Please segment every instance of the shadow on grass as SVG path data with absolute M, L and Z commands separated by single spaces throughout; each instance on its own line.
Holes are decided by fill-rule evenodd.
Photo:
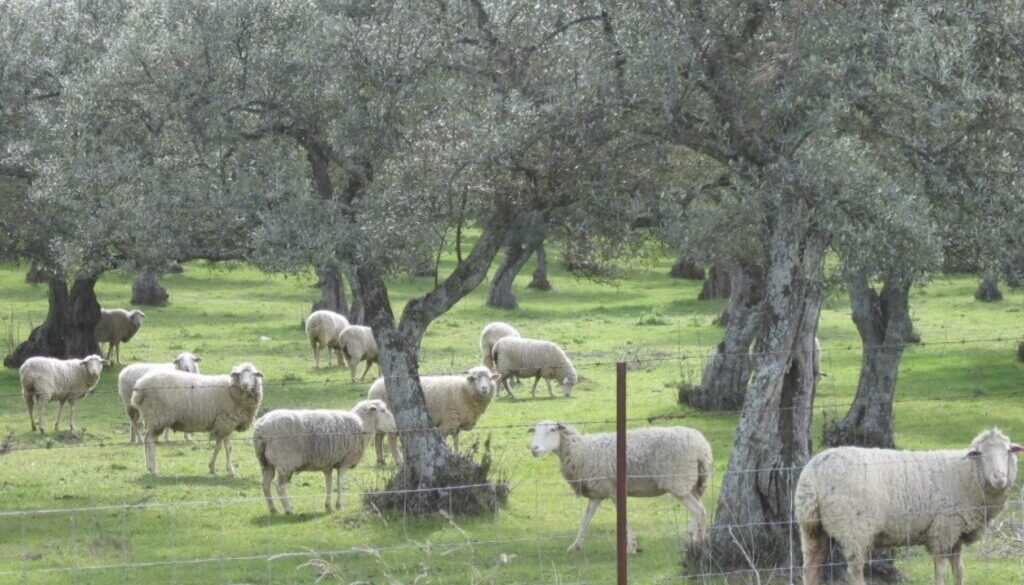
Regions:
M 258 527 L 282 525 L 291 525 L 302 524 L 313 521 L 324 516 L 330 515 L 329 513 L 323 512 L 316 513 L 312 512 L 306 512 L 288 515 L 280 513 L 276 514 L 265 513 L 250 518 L 250 524 Z
M 143 487 L 170 486 L 186 484 L 198 486 L 221 486 L 236 487 L 247 486 L 250 482 L 244 479 L 222 475 L 160 475 L 155 477 L 147 474 L 136 478 L 135 483 Z

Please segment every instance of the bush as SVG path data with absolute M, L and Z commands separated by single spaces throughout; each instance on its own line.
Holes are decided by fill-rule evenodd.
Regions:
M 657 326 L 668 325 L 671 323 L 670 319 L 661 314 L 658 310 L 653 308 L 648 312 L 642 312 L 639 318 L 637 319 L 636 324 L 640 326 Z

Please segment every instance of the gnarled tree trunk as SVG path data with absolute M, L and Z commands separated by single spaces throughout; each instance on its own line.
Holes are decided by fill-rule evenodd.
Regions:
M 1003 296 L 998 286 L 998 276 L 993 270 L 986 271 L 974 295 L 974 299 L 984 302 L 994 302 L 1003 300 Z
M 698 300 L 707 300 L 728 298 L 730 294 L 729 272 L 712 266 L 707 272 L 702 289 L 698 296 Z
M 740 267 L 731 271 L 729 278 L 731 284 L 729 301 L 726 311 L 728 316 L 726 331 L 722 341 L 715 347 L 715 352 L 706 365 L 700 385 L 688 397 L 687 402 L 695 408 L 703 410 L 732 411 L 742 407 L 754 361 L 748 353 L 761 324 L 764 277 L 761 267 Z
M 810 456 L 812 411 L 816 380 L 813 364 L 814 343 L 822 299 L 821 281 L 827 238 L 801 222 L 778 222 L 769 239 L 762 321 L 755 345 L 754 374 L 748 388 L 722 487 L 716 514 L 703 562 L 712 563 L 715 570 L 749 569 L 752 561 L 757 567 L 786 566 L 792 561 L 799 567 L 799 543 L 792 525 L 792 493 L 801 469 Z M 786 218 L 803 218 L 806 210 L 801 207 L 779 215 Z
M 51 277 L 48 281 L 49 290 L 47 319 L 30 333 L 29 338 L 17 346 L 4 360 L 4 366 L 18 369 L 29 357 L 44 356 L 65 359 L 99 353 L 94 331 L 100 315 L 100 309 L 94 289 L 97 278 L 76 278 L 69 294 L 66 281 L 60 277 Z
M 824 441 L 828 446 L 847 445 L 887 448 L 893 448 L 893 402 L 899 366 L 905 345 L 912 329 L 909 314 L 909 300 L 910 282 L 898 277 L 886 278 L 880 295 L 872 288 L 867 275 L 858 274 L 848 278 L 847 285 L 851 301 L 852 317 L 862 340 L 862 362 L 857 392 L 852 405 L 843 420 L 825 428 Z
M 532 279 L 527 288 L 543 291 L 549 291 L 553 289 L 547 275 L 547 269 L 548 267 L 544 242 L 543 241 L 537 246 L 535 254 L 536 262 L 536 266 L 532 275 Z
M 673 278 L 696 280 L 703 280 L 705 277 L 705 271 L 689 258 L 685 256 L 680 256 L 673 265 L 668 275 Z
M 167 304 L 169 297 L 169 293 L 158 283 L 158 271 L 150 269 L 143 272 L 133 281 L 131 303 L 134 305 L 157 306 L 163 306 Z
M 329 310 L 349 317 L 349 311 L 341 273 L 337 266 L 333 265 L 317 267 L 318 282 L 316 286 L 320 289 L 321 297 L 312 305 L 311 312 L 319 310 Z
M 534 249 L 532 245 L 519 241 L 509 244 L 505 258 L 492 279 L 488 292 L 487 305 L 494 308 L 513 309 L 518 308 L 517 300 L 512 290 L 514 280 L 528 260 Z

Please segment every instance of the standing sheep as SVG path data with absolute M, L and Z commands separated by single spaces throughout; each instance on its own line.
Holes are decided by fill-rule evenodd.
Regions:
M 276 489 L 286 514 L 292 514 L 293 510 L 287 494 L 287 486 L 293 474 L 303 471 L 320 471 L 324 473 L 326 490 L 325 509 L 331 513 L 332 472 L 337 474 L 337 488 L 335 508 L 340 508 L 344 471 L 354 467 L 361 461 L 367 444 L 377 432 L 395 433 L 397 428 L 392 414 L 381 400 L 365 400 L 356 404 L 350 412 L 334 410 L 274 410 L 262 416 L 254 425 L 253 446 L 262 470 L 262 486 L 270 514 L 277 514 L 271 491 L 271 482 L 277 474 Z
M 847 561 L 848 581 L 851 585 L 864 585 L 863 567 L 873 547 L 924 545 L 933 558 L 936 585 L 944 584 L 947 557 L 952 565 L 956 585 L 963 584 L 962 547 L 979 539 L 986 527 L 1004 508 L 1017 474 L 1017 455 L 1024 447 L 1014 444 L 996 428 L 981 433 L 972 441 L 969 450 L 913 451 L 843 447 L 827 449 L 810 460 L 801 473 L 794 495 L 795 514 L 800 530 L 804 562 L 804 585 L 818 585 L 820 568 L 827 558 L 830 538 L 839 544 Z
M 378 348 L 371 327 L 350 325 L 343 329 L 338 338 L 338 344 L 341 356 L 343 356 L 350 369 L 352 382 L 356 381 L 356 372 L 358 365 L 361 361 L 366 361 L 366 367 L 360 379 L 364 379 L 368 371 L 373 364 L 378 362 Z
M 520 333 L 512 326 L 503 322 L 491 322 L 485 326 L 481 333 L 480 344 L 483 357 L 482 362 L 488 369 L 494 369 L 494 364 L 492 354 L 492 350 L 495 343 L 500 339 L 507 337 L 512 337 L 521 338 Z
M 130 422 L 130 441 L 134 443 L 143 442 L 138 424 L 139 416 L 138 410 L 131 405 L 131 396 L 136 382 L 149 372 L 157 370 L 175 370 L 199 374 L 198 364 L 202 359 L 189 352 L 181 352 L 171 364 L 163 363 L 135 363 L 126 367 L 119 373 L 117 386 L 120 399 Z M 168 428 L 165 440 L 169 438 L 170 429 Z M 186 440 L 191 440 L 190 434 L 186 434 Z
M 136 310 L 129 311 L 122 309 L 115 309 L 109 310 L 101 309 L 101 317 L 95 328 L 94 332 L 98 343 L 108 343 L 107 359 L 110 360 L 115 352 L 117 356 L 114 362 L 120 364 L 120 343 L 129 341 L 137 333 L 146 317 L 142 311 Z
M 476 366 L 467 371 L 467 375 L 437 376 L 421 376 L 420 381 L 429 417 L 433 425 L 437 427 L 443 437 L 453 436 L 455 453 L 459 452 L 459 432 L 472 430 L 496 393 L 500 375 L 483 366 Z M 378 378 L 368 391 L 368 399 L 379 399 L 389 404 L 384 378 Z M 378 465 L 384 465 L 383 444 L 384 433 L 378 433 L 375 439 L 375 447 Z M 396 446 L 396 433 L 388 434 L 390 450 L 396 465 L 401 464 L 401 459 Z
M 56 400 L 60 403 L 54 426 L 54 432 L 58 430 L 60 419 L 65 402 L 70 403 L 70 413 L 69 430 L 75 431 L 77 401 L 85 397 L 96 387 L 104 366 L 110 365 L 109 361 L 98 355 L 91 355 L 84 358 L 63 360 L 46 357 L 33 357 L 26 360 L 19 369 L 19 373 L 23 396 L 26 402 L 32 430 L 45 434 L 45 413 L 49 401 Z M 39 421 L 37 426 L 34 414 L 34 405 L 38 405 Z
M 578 381 L 578 374 L 565 352 L 555 343 L 548 341 L 514 337 L 504 337 L 496 342 L 492 349 L 494 367 L 503 377 L 502 384 L 510 397 L 514 398 L 509 383 L 509 377 L 523 378 L 533 376 L 535 380 L 530 394 L 534 396 L 539 379 L 544 379 L 550 396 L 554 396 L 551 386 L 551 379 L 559 382 L 566 397 L 570 395 L 572 388 Z
M 132 405 L 141 412 L 146 425 L 145 446 L 147 469 L 153 475 L 157 475 L 155 456 L 155 438 L 167 429 L 186 432 L 209 432 L 216 442 L 209 466 L 210 474 L 214 473 L 216 457 L 223 445 L 226 456 L 226 468 L 229 475 L 234 477 L 235 471 L 231 458 L 230 434 L 235 431 L 244 431 L 251 426 L 263 397 L 262 374 L 253 364 L 245 362 L 235 366 L 229 375 L 209 376 L 169 370 L 156 370 L 145 375 L 136 383 L 132 398 Z
M 627 432 L 627 496 L 652 497 L 670 493 L 679 499 L 692 515 L 687 533 L 694 542 L 703 540 L 706 511 L 701 499 L 713 469 L 711 446 L 700 432 L 686 426 L 639 429 Z M 590 521 L 601 501 L 616 496 L 616 436 L 611 433 L 582 435 L 572 426 L 552 421 L 543 421 L 534 426 L 531 450 L 535 458 L 552 451 L 558 455 L 562 474 L 576 494 L 589 499 L 579 532 L 567 551 L 577 551 L 583 544 Z M 627 527 L 627 551 L 634 555 L 638 549 L 635 534 Z
M 320 369 L 320 349 L 327 349 L 327 367 L 331 366 L 331 351 L 337 352 L 339 366 L 344 362 L 338 344 L 338 337 L 343 330 L 351 324 L 344 316 L 329 310 L 319 310 L 310 314 L 305 322 L 305 330 L 313 352 L 316 369 Z

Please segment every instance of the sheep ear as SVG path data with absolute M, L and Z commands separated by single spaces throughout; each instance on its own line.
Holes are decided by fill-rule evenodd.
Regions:
M 264 374 L 260 371 L 256 370 L 255 372 L 254 370 L 254 375 L 258 378 L 262 379 L 264 378 Z
M 101 364 L 105 366 L 109 366 L 110 365 L 110 361 L 104 358 L 101 358 Z
M 563 431 L 567 429 L 566 428 L 565 425 L 561 423 L 557 423 L 555 428 L 559 431 Z
M 536 427 L 530 427 L 527 429 L 527 433 L 531 434 L 536 432 Z
M 495 382 L 498 382 L 502 377 L 501 373 L 491 371 L 493 372 L 490 372 L 490 379 Z
M 202 361 L 202 358 L 198 356 L 193 356 L 196 363 L 198 363 Z
M 1024 446 L 1023 446 L 1019 444 L 1012 444 L 1010 448 L 1010 452 L 1013 453 L 1017 453 L 1024 452 Z
M 966 455 L 966 457 L 971 458 L 976 458 L 981 456 L 981 451 L 976 449 L 971 449 Z

